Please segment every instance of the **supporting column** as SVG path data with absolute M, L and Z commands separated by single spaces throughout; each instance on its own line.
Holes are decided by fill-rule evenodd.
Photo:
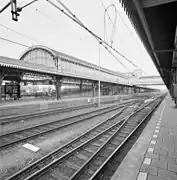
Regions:
M 54 79 L 54 83 L 56 90 L 56 98 L 58 101 L 61 97 L 61 91 L 62 81 L 61 83 L 62 78 L 60 77 L 55 77 Z
M 19 99 L 21 95 L 20 92 L 20 83 L 21 79 L 19 78 L 17 81 L 17 99 Z
M 96 93 L 96 84 L 94 83 L 92 83 L 92 89 L 93 95 L 92 93 L 93 97 L 95 97 Z
M 99 79 L 98 84 L 98 108 L 100 106 L 100 102 L 101 94 L 101 83 Z
M 80 96 L 82 96 L 82 91 L 83 87 L 82 89 L 83 84 L 83 80 L 81 78 L 79 87 L 80 91 Z
M 129 92 L 127 93 L 132 94 L 132 90 L 130 86 L 129 88 Z
M 3 68 L 0 68 L 0 101 L 2 101 L 2 82 L 4 78 L 4 74 L 5 76 Z
M 114 93 L 114 86 L 115 85 L 111 84 L 111 93 L 112 97 Z
M 173 53 L 172 68 L 173 66 L 173 73 L 171 72 L 172 77 L 172 81 L 171 84 L 173 84 L 172 92 L 173 96 L 176 106 L 177 108 L 177 28 L 176 26 L 176 30 L 174 44 L 175 51 Z
M 3 76 L 2 72 L 0 72 L 0 102 L 2 99 L 2 86 Z
M 126 86 L 123 86 L 123 94 L 126 94 Z
M 174 68 L 173 71 L 173 75 L 172 73 L 173 78 L 172 82 L 173 80 L 173 85 L 172 94 L 174 95 L 172 95 L 174 99 L 175 104 L 177 105 L 177 68 Z M 176 107 L 177 107 L 177 106 L 176 105 Z

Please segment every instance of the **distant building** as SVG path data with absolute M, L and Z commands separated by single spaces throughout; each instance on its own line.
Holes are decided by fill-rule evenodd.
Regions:
M 138 69 L 136 69 L 132 72 L 125 73 L 121 73 L 129 77 L 130 78 L 135 78 L 140 79 L 138 78 L 142 77 L 142 70 Z
M 142 73 L 143 73 L 141 69 L 135 69 L 133 73 L 134 73 L 137 78 L 138 78 L 142 77 Z

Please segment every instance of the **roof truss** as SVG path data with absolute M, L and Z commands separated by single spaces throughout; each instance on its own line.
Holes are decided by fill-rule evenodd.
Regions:
M 164 4 L 173 2 L 177 1 L 177 0 L 141 0 L 141 3 L 143 8 L 147 8 L 157 6 Z
M 177 67 L 177 28 L 176 26 L 176 30 L 174 43 L 175 51 L 173 53 L 173 57 L 172 64 L 173 62 L 173 67 Z

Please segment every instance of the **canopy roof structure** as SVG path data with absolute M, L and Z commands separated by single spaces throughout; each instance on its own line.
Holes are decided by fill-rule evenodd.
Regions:
M 172 71 L 173 64 L 176 64 L 174 60 L 176 56 L 175 51 L 175 37 L 177 36 L 176 32 L 177 22 L 177 0 L 120 0 L 130 20 L 134 26 L 143 43 L 145 47 L 149 53 L 154 63 L 165 83 L 168 88 L 170 88 L 170 83 Z

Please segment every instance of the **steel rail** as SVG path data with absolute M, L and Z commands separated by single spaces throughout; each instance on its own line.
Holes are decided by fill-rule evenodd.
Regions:
M 132 136 L 137 130 L 144 122 L 154 111 L 156 108 L 161 102 L 160 100 L 159 102 L 157 102 L 153 108 L 154 109 L 151 109 L 149 113 L 144 117 L 134 129 L 124 140 L 112 153 L 106 160 L 97 170 L 89 179 L 89 180 L 93 180 L 96 179 L 96 178 L 101 172 L 108 163 L 121 148 Z
M 3 138 L 5 139 L 9 139 L 6 137 L 10 136 L 15 135 L 20 133 L 29 132 L 29 130 L 35 130 L 38 128 L 42 128 L 40 127 L 46 128 L 48 125 L 49 127 L 51 129 L 43 130 L 42 131 L 42 132 L 33 132 L 33 134 L 29 136 L 27 133 L 27 137 L 23 137 L 16 140 L 10 142 L 10 141 L 4 144 L 3 143 L 0 145 L 0 149 L 8 146 L 13 145 L 17 143 L 19 143 L 26 140 L 32 139 L 32 138 L 40 136 L 53 131 L 56 130 L 72 125 L 77 123 L 82 122 L 95 117 L 102 115 L 115 110 L 121 108 L 122 106 L 118 107 L 111 107 L 107 108 L 99 109 L 98 110 L 83 114 L 76 115 L 72 117 L 61 119 L 63 120 L 58 120 L 51 122 L 45 123 L 31 127 L 22 129 L 18 131 L 14 131 L 6 134 L 3 134 L 0 136 L 1 142 Z M 62 125 L 61 125 L 54 127 L 50 127 L 50 126 L 55 124 L 58 123 L 62 123 L 63 122 L 66 124 Z M 82 119 L 66 123 L 67 120 L 68 121 L 72 120 L 75 118 L 80 118 Z M 86 116 L 94 113 L 98 113 L 85 118 L 82 118 L 82 116 Z M 104 112 L 99 112 L 102 111 Z M 38 130 L 40 131 L 40 129 Z
M 119 104 L 115 104 L 107 107 L 96 109 L 98 110 L 89 111 L 91 112 L 82 113 L 72 116 L 65 118 L 59 119 L 61 120 L 56 120 L 45 123 L 41 123 L 41 124 L 25 128 L 20 129 L 16 131 L 11 131 L 7 133 L 3 133 L 1 134 L 0 132 L 0 138 L 2 138 L 4 136 L 10 135 L 14 133 L 21 132 L 25 130 L 29 130 L 35 128 L 47 125 L 51 125 L 51 123 L 55 123 L 65 121 L 70 119 L 77 118 L 81 116 L 90 115 L 88 114 L 99 112 L 102 110 L 106 110 L 110 108 L 118 108 L 118 106 L 121 107 L 125 104 L 129 105 L 127 104 L 131 103 L 130 104 L 133 102 L 138 102 L 138 100 L 134 101 L 132 101 L 124 102 Z
M 112 125 L 112 126 L 101 132 L 97 135 L 90 139 L 86 141 L 72 150 L 68 152 L 59 158 L 55 159 L 50 163 L 45 166 L 41 169 L 35 172 L 31 175 L 24 179 L 24 180 L 28 180 L 35 179 L 42 174 L 49 168 L 54 167 L 52 166 L 60 162 L 63 162 L 64 159 L 68 157 L 72 154 L 77 151 L 81 148 L 85 146 L 87 144 L 91 142 L 95 139 L 96 139 L 100 136 L 104 134 L 106 132 L 120 124 L 120 122 L 126 121 L 124 120 L 127 118 L 123 118 L 123 119 L 115 124 Z M 148 106 L 148 104 L 151 104 L 149 103 L 143 107 L 141 108 L 137 108 L 140 109 L 135 112 L 132 112 L 130 116 L 130 117 L 134 115 L 134 114 L 142 109 L 144 109 L 144 107 Z M 127 119 L 129 119 L 128 117 Z
M 60 113 L 64 113 L 70 111 L 74 111 L 79 109 L 83 109 L 94 106 L 96 104 L 92 103 L 91 104 L 75 106 L 68 107 L 66 108 L 60 108 L 52 109 L 51 111 L 51 109 L 38 112 L 24 114 L 22 115 L 16 115 L 6 116 L 0 117 L 0 125 L 2 125 L 12 123 L 19 121 L 24 120 L 26 121 L 31 119 L 35 117 L 39 117 L 51 115 Z M 119 103 L 121 104 L 120 105 L 124 103 L 129 103 L 127 102 L 136 101 L 134 100 L 127 100 Z M 106 104 L 105 102 L 104 104 Z M 13 121 L 10 121 L 11 120 Z
M 75 142 L 83 136 L 92 131 L 92 130 L 97 128 L 107 121 L 113 118 L 115 116 L 112 116 L 112 117 L 105 121 L 97 125 L 90 130 L 89 130 L 85 133 L 81 134 L 78 138 L 77 136 L 74 140 L 72 140 L 68 143 L 64 145 L 60 148 L 59 148 L 52 152 L 46 155 L 40 159 L 26 167 L 13 175 L 6 180 L 13 180 L 17 179 L 19 180 L 21 176 L 19 175 L 23 174 L 27 174 L 26 173 L 28 174 L 28 170 L 29 172 L 30 168 L 35 168 L 39 169 L 39 167 L 37 167 L 37 164 L 41 164 L 40 163 L 48 158 L 49 158 L 64 148 L 68 146 L 72 143 Z M 44 162 L 44 168 L 43 168 L 36 172 L 32 174 L 32 175 L 27 177 L 25 180 L 31 179 L 32 178 L 33 180 L 33 175 L 37 173 L 37 174 L 44 170 L 45 170 L 48 166 L 49 168 L 51 163 L 46 163 L 48 164 L 46 168 L 45 164 Z M 53 160 L 55 159 L 53 157 L 52 161 L 54 164 L 57 163 L 57 159 Z M 147 105 L 153 102 L 151 102 L 147 104 L 143 107 L 149 106 Z M 126 119 L 125 118 L 121 120 L 123 121 L 122 122 Z M 65 153 L 64 157 L 62 156 L 63 158 L 67 155 Z M 22 179 L 24 180 L 24 177 L 23 175 Z M 134 115 L 134 112 L 132 112 L 131 117 L 133 113 Z M 118 114 L 121 112 L 116 113 Z M 66 153 L 69 155 L 68 153 L 70 152 Z M 60 156 L 59 160 L 61 158 Z M 101 134 L 100 132 L 99 134 Z M 76 147 L 75 149 L 77 149 Z
M 147 107 L 146 106 L 138 110 L 134 113 L 131 114 L 121 125 L 117 131 L 113 134 L 112 135 L 96 152 L 79 168 L 69 179 L 70 180 L 79 179 L 83 179 L 79 177 L 83 172 L 89 165 L 89 164 L 93 164 L 92 161 L 93 160 L 94 162 L 94 157 L 95 159 L 98 155 L 99 157 L 99 153 L 104 150 L 105 146 L 107 146 L 110 141 L 119 133 L 121 133 L 121 131 L 127 124 L 131 119 L 132 117 L 136 115 L 136 117 L 138 113 L 143 113 L 140 111 L 145 110 L 143 109 Z M 131 130 L 127 137 L 122 141 L 118 147 L 117 149 L 116 147 L 117 152 L 120 147 L 122 147 L 127 140 L 137 128 L 148 115 L 149 117 L 149 113 L 150 113 L 155 109 L 153 108 L 143 119 L 140 123 L 138 122 L 137 121 L 138 125 L 135 124 L 135 127 L 132 125 L 133 130 Z M 102 168 L 103 164 L 104 166 L 105 164 L 110 157 L 112 157 L 113 152 L 110 156 L 106 157 L 104 156 L 106 159 L 99 169 L 98 167 L 98 169 L 92 176 L 88 178 L 90 180 L 94 178 L 97 174 L 99 171 L 100 173 L 100 168 Z M 155 102 L 150 102 L 150 104 L 148 104 L 148 106 L 152 104 L 151 103 L 153 104 Z M 147 113 L 146 110 L 145 113 Z M 114 152 L 116 151 L 112 151 Z
M 72 141 L 65 145 L 64 147 L 68 147 L 67 146 L 75 141 L 76 141 L 82 137 L 84 137 L 88 134 L 86 133 L 92 132 L 92 131 L 97 129 L 99 126 L 104 125 L 104 123 L 107 122 L 112 119 L 113 120 L 116 116 L 117 118 L 117 114 L 118 116 L 120 112 L 117 113 L 110 118 L 104 122 L 99 124 L 100 125 L 96 126 L 92 129 L 81 135 L 80 137 L 76 138 Z M 12 180 L 16 179 L 19 179 L 19 173 L 17 172 L 18 173 L 7 180 L 14 179 Z M 61 146 L 58 151 L 62 149 L 62 148 Z M 74 151 L 74 149 L 77 150 L 77 147 L 73 149 Z M 28 172 L 24 171 L 25 174 L 28 174 L 26 173 Z M 86 142 L 82 143 L 80 144 L 82 145 Z M 51 162 L 53 162 L 57 161 L 55 160 L 53 161 Z M 46 163 L 43 163 L 43 164 L 47 164 Z M 87 143 L 89 143 L 88 140 Z M 48 164 L 49 164 L 51 163 L 47 163 Z M 31 166 L 33 166 L 32 164 Z M 46 168 L 45 166 L 44 168 Z M 95 139 L 95 136 L 94 137 Z M 66 156 L 66 153 L 65 154 Z M 24 177 L 23 178 L 24 180 Z
M 73 106 L 66 108 L 60 108 L 49 110 L 42 111 L 31 113 L 30 113 L 19 115 L 4 116 L 0 118 L 0 123 L 1 125 L 17 122 L 17 121 L 26 120 L 24 121 L 31 119 L 35 117 L 40 117 L 48 115 L 53 115 L 55 112 L 55 114 L 62 113 L 70 111 L 78 110 L 79 109 L 83 109 L 94 106 L 94 104 L 88 104 L 90 105 Z M 10 121 L 11 120 L 13 121 Z
M 33 163 L 21 170 L 16 173 L 8 178 L 6 179 L 9 180 L 15 180 L 20 178 L 23 174 L 23 178 L 25 173 L 25 176 L 31 168 L 33 168 L 31 169 L 35 168 L 39 166 L 37 165 L 42 163 L 45 167 L 45 160 L 47 161 L 48 159 L 61 151 L 65 148 L 69 146 L 73 143 L 78 143 L 76 142 L 80 140 L 80 139 L 84 137 L 90 133 L 103 125 L 107 122 L 112 119 L 116 116 L 120 115 L 126 108 L 125 106 L 123 109 L 115 114 L 110 118 L 109 118 L 95 126 L 91 129 L 90 129 L 87 131 L 83 133 L 79 136 L 70 141 L 64 145 L 62 147 L 58 148 L 50 153 L 46 155 L 40 159 Z M 52 157 L 52 163 L 54 159 Z

